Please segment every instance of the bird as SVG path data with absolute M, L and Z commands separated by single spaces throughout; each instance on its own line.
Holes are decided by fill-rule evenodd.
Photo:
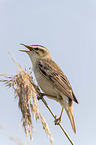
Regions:
M 75 123 L 73 115 L 73 101 L 77 103 L 77 104 L 79 103 L 77 99 L 67 78 L 64 74 L 63 72 L 57 64 L 53 61 L 51 56 L 48 50 L 48 49 L 43 46 L 39 45 L 26 45 L 21 43 L 21 45 L 25 46 L 28 49 L 26 50 L 19 50 L 28 54 L 32 63 L 33 69 L 34 74 L 36 79 L 39 86 L 43 92 L 47 97 L 56 101 L 60 103 L 62 107 L 62 110 L 60 116 L 56 121 L 55 119 L 55 124 L 58 124 L 61 120 L 61 118 L 64 108 L 68 116 L 74 133 L 76 134 L 76 130 Z

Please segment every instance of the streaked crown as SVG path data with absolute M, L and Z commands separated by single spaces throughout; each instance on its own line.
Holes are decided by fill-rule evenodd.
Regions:
M 29 51 L 24 51 L 26 52 L 30 55 L 32 53 L 34 53 L 38 55 L 38 56 L 44 58 L 42 57 L 47 57 L 51 58 L 51 56 L 48 50 L 46 50 L 48 49 L 43 46 L 39 45 L 30 45 L 20 44 L 26 47 L 26 49 L 27 47 Z
M 31 47 L 32 47 L 34 52 L 40 56 L 43 57 L 50 54 L 48 50 L 46 50 L 48 49 L 43 46 L 39 45 L 31 45 Z

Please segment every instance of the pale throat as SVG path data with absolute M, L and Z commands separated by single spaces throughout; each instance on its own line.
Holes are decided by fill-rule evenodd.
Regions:
M 33 68 L 37 65 L 36 64 L 40 59 L 38 55 L 33 53 L 29 54 L 29 56 L 31 60 Z

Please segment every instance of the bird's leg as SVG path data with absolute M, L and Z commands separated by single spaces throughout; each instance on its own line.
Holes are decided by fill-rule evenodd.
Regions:
M 55 123 L 55 125 L 57 125 L 61 122 L 61 118 L 63 113 L 64 108 L 62 107 L 61 113 L 59 118 L 54 121 Z
M 57 96 L 55 96 L 48 94 L 44 93 L 40 93 L 40 96 L 37 96 L 38 101 L 39 100 L 43 98 L 43 96 L 49 96 L 53 98 L 56 98 L 57 100 Z

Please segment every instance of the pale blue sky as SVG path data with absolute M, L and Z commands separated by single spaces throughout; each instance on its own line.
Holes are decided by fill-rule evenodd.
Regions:
M 30 68 L 31 64 L 29 57 L 24 53 L 17 51 L 24 48 L 19 43 L 30 44 L 40 44 L 46 47 L 50 52 L 52 56 L 54 61 L 59 65 L 69 80 L 79 102 L 78 106 L 75 102 L 73 108 L 75 121 L 77 130 L 77 134 L 75 135 L 72 130 L 69 120 L 67 116 L 64 111 L 62 119 L 62 123 L 64 127 L 73 141 L 75 145 L 91 145 L 89 144 L 96 145 L 96 109 L 95 105 L 96 99 L 96 39 L 96 0 L 79 0 L 81 1 L 71 0 L 66 1 L 64 0 L 13 0 L 0 0 L 0 73 L 9 73 L 14 75 L 16 73 L 17 69 L 15 65 L 12 61 L 7 51 L 12 51 L 16 58 L 23 68 L 25 67 Z M 34 128 L 33 141 L 31 144 L 28 137 L 28 140 L 23 132 L 21 121 L 21 113 L 17 105 L 18 100 L 14 100 L 14 92 L 10 89 L 5 88 L 1 83 L 0 86 L 0 145 L 17 145 L 10 137 L 15 137 L 21 140 L 21 142 L 27 145 L 43 145 L 41 144 L 51 145 L 45 133 L 39 121 L 36 125 L 35 121 L 33 122 L 35 130 Z M 54 125 L 54 120 L 50 114 L 41 101 L 39 101 L 40 109 L 48 124 L 55 140 L 54 145 L 62 144 L 70 145 L 70 144 L 66 137 L 62 132 L 59 127 Z M 61 108 L 59 104 L 51 100 L 46 99 L 55 114 L 59 115 Z

